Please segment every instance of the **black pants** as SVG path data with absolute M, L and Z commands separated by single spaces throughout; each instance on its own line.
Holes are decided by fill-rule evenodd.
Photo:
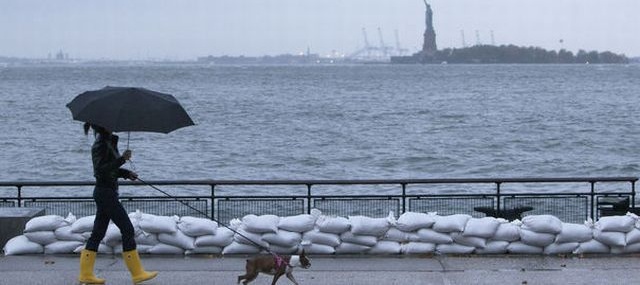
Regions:
M 96 187 L 93 193 L 93 197 L 97 207 L 96 215 L 91 235 L 86 245 L 85 249 L 97 252 L 100 243 L 106 233 L 110 219 L 119 228 L 122 236 L 122 241 L 123 251 L 128 251 L 136 249 L 136 243 L 134 237 L 134 229 L 132 224 L 126 211 L 123 207 L 118 199 L 118 193 L 115 189 L 100 187 Z

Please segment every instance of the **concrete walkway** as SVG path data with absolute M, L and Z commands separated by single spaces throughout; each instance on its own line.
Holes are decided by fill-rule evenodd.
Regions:
M 615 256 L 607 255 L 584 257 L 555 257 L 502 255 L 500 256 L 446 256 L 416 257 L 312 256 L 312 268 L 305 270 L 297 268 L 293 274 L 301 285 L 365 284 L 497 284 L 501 285 L 514 284 L 640 284 L 640 255 Z M 245 256 L 218 258 L 220 257 L 202 255 L 189 257 L 179 256 L 154 256 L 142 255 L 143 263 L 147 269 L 160 271 L 159 277 L 145 284 L 236 284 L 236 277 L 244 272 Z M 35 255 L 33 256 L 10 256 L 0 257 L 0 284 L 77 284 L 76 279 L 78 271 L 78 255 L 59 255 L 53 256 Z M 96 264 L 96 275 L 108 280 L 107 284 L 131 284 L 126 268 L 119 256 L 108 256 L 100 255 Z M 271 284 L 271 276 L 261 275 L 252 284 Z M 283 277 L 277 284 L 292 284 L 289 280 Z

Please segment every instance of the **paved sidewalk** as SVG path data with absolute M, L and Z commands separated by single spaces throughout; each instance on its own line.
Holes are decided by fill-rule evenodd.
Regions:
M 501 285 L 516 284 L 640 284 L 640 255 L 613 256 L 609 255 L 579 258 L 575 257 L 566 258 L 558 257 L 502 255 L 503 256 L 443 256 L 421 257 L 378 257 L 350 256 L 312 257 L 312 268 L 305 270 L 297 268 L 293 273 L 300 285 L 369 284 L 497 284 Z M 236 277 L 244 272 L 245 256 L 222 258 L 204 255 L 191 257 L 177 256 L 154 256 L 142 255 L 143 263 L 148 270 L 157 270 L 161 272 L 157 278 L 144 284 L 236 284 Z M 33 256 L 10 256 L 0 257 L 0 284 L 77 284 L 76 279 L 78 271 L 78 255 L 59 255 L 53 256 L 35 255 Z M 110 256 L 100 255 L 96 263 L 96 274 L 108 280 L 107 284 L 131 284 L 126 268 L 119 256 Z M 252 284 L 271 284 L 271 276 L 261 275 Z M 289 280 L 283 277 L 277 284 L 292 284 Z

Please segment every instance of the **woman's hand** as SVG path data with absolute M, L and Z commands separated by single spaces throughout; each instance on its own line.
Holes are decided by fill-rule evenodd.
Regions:
M 126 160 L 130 160 L 132 155 L 132 154 L 131 150 L 127 149 L 127 151 L 126 149 L 122 155 L 122 157 Z
M 130 171 L 129 174 L 128 180 L 129 179 L 133 181 L 137 180 L 138 176 L 137 173 L 136 173 L 132 171 Z

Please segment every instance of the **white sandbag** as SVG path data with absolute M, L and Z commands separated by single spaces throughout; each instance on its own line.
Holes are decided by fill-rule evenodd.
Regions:
M 530 215 L 526 216 L 522 219 L 523 227 L 529 230 L 537 233 L 541 233 L 556 234 L 560 233 L 562 229 L 562 223 L 557 217 L 550 215 Z
M 302 239 L 302 234 L 295 232 L 288 231 L 284 230 L 279 230 L 275 233 L 267 233 L 262 235 L 262 240 L 268 242 L 271 246 L 275 245 L 283 247 L 290 247 L 299 245 Z
M 218 226 L 217 222 L 216 222 L 209 219 L 186 216 L 185 217 L 181 217 L 177 224 L 178 229 L 188 236 L 194 237 L 206 235 L 214 235 Z
M 140 233 L 136 235 L 134 239 L 135 239 L 136 243 L 142 245 L 152 245 L 150 246 L 156 245 L 161 242 L 158 239 L 158 234 L 147 233 L 142 231 Z
M 609 253 L 611 249 L 610 248 L 610 247 L 594 239 L 591 240 L 586 242 L 579 243 L 581 244 L 575 249 L 573 253 L 576 254 L 582 254 L 603 253 Z
M 639 230 L 635 228 L 634 229 L 625 234 L 625 240 L 627 245 L 634 244 L 640 242 L 640 230 Z
M 575 250 L 577 249 L 580 244 L 579 242 L 569 242 L 565 243 L 553 243 L 545 247 L 543 253 L 547 255 L 563 254 L 567 254 L 571 253 Z
M 400 243 L 393 241 L 380 241 L 368 251 L 368 253 L 373 254 L 399 254 L 401 250 L 401 248 Z
M 401 247 L 401 253 L 406 254 L 423 254 L 434 253 L 436 248 L 436 245 L 432 243 L 414 242 L 408 242 L 410 243 L 402 244 Z
M 149 248 L 146 252 L 146 253 L 153 254 L 165 254 L 170 255 L 174 254 L 176 255 L 180 255 L 184 254 L 185 250 L 183 248 L 171 245 L 161 243 L 156 245 Z
M 264 215 L 258 216 L 251 214 L 242 218 L 243 225 L 246 230 L 255 233 L 266 233 L 271 232 L 275 233 L 278 229 L 278 225 L 280 218 L 274 215 Z
M 77 217 L 70 212 L 69 212 L 66 218 L 65 217 L 66 226 L 70 225 L 76 222 L 77 221 Z
M 438 232 L 431 229 L 422 229 L 418 230 L 417 235 L 419 239 L 418 241 L 428 243 L 441 244 L 445 244 L 452 243 L 453 239 L 449 234 L 443 233 Z
M 257 247 L 253 245 L 244 244 L 240 243 L 234 241 L 234 242 L 224 248 L 222 252 L 223 255 L 230 254 L 255 254 L 260 252 L 261 250 Z
M 401 242 L 418 241 L 419 237 L 417 233 L 415 232 L 405 232 L 398 229 L 394 227 L 392 227 L 383 235 L 382 240 L 391 241 Z
M 610 247 L 624 247 L 626 244 L 626 239 L 625 241 L 626 236 L 624 232 L 610 231 L 602 231 L 596 227 L 593 232 L 594 239 L 601 242 Z
M 268 243 L 262 240 L 262 234 L 247 231 L 243 224 L 241 228 L 237 229 L 237 232 L 234 236 L 234 241 L 238 242 L 239 243 L 268 248 Z
M 507 242 L 517 241 L 520 239 L 520 235 L 519 231 L 521 227 L 513 223 L 501 223 L 497 229 L 496 232 L 493 237 L 491 237 L 492 240 L 501 241 L 509 241 Z
M 33 232 L 25 232 L 24 235 L 32 242 L 34 242 L 42 245 L 46 245 L 57 241 L 54 231 L 35 231 Z
M 64 254 L 73 253 L 75 249 L 79 247 L 84 245 L 84 243 L 79 241 L 59 241 L 48 244 L 44 248 L 44 254 Z
M 59 228 L 54 231 L 54 234 L 57 240 L 64 241 L 78 241 L 82 242 L 86 241 L 86 240 L 81 233 L 74 233 L 71 226 L 64 226 Z
M 309 214 L 302 214 L 300 215 L 284 217 L 280 218 L 279 222 L 277 227 L 280 229 L 292 232 L 296 232 L 300 233 L 310 231 L 314 229 L 317 217 Z
M 173 233 L 162 233 L 158 234 L 158 240 L 162 243 L 178 247 L 187 250 L 195 248 L 195 238 L 188 236 L 181 231 L 177 231 Z
M 56 215 L 47 215 L 43 216 L 36 217 L 31 219 L 26 223 L 24 231 L 25 233 L 32 232 L 49 231 L 53 231 L 60 227 L 72 224 L 68 222 L 63 217 Z
M 216 246 L 221 247 L 225 247 L 232 243 L 234 234 L 232 231 L 224 227 L 221 227 L 217 230 L 215 235 L 209 235 L 197 237 L 195 240 L 195 246 L 197 247 Z
M 296 245 L 287 247 L 285 246 L 271 245 L 269 249 L 275 253 L 280 254 L 293 254 L 297 252 L 299 248 L 299 245 Z
M 454 242 L 461 245 L 469 246 L 477 248 L 484 248 L 486 245 L 486 239 L 484 238 L 479 237 L 475 236 L 464 236 L 462 233 L 458 232 L 453 232 L 455 233 L 451 233 L 451 237 L 452 237 Z
M 416 231 L 423 228 L 428 228 L 432 227 L 435 222 L 435 215 L 431 214 L 412 212 L 404 212 L 398 219 L 395 225 L 395 227 L 402 231 L 407 232 Z
M 146 214 L 141 216 L 143 217 L 139 220 L 139 227 L 144 231 L 148 233 L 173 233 L 178 230 L 177 225 L 177 221 L 180 219 L 176 216 L 170 216 L 172 217 L 164 216 L 158 216 Z
M 306 232 L 302 236 L 302 241 L 308 241 L 315 244 L 320 244 L 327 245 L 333 247 L 338 246 L 341 242 L 340 237 L 336 234 L 320 232 L 319 230 L 315 229 L 314 230 Z
M 335 252 L 338 254 L 357 254 L 364 253 L 370 249 L 372 247 L 359 244 L 357 244 L 346 242 L 342 242 L 340 245 L 335 248 Z
M 243 224 L 243 223 L 240 219 L 236 218 L 233 219 L 228 222 L 228 227 L 234 230 L 236 230 L 242 226 Z
M 109 246 L 114 247 L 117 245 L 122 243 L 122 238 L 120 229 L 114 224 L 110 223 L 108 226 L 105 236 L 102 241 L 104 243 Z
M 520 231 L 520 241 L 528 245 L 539 247 L 543 248 L 551 244 L 555 241 L 556 237 L 554 234 L 534 232 L 527 229 L 521 228 Z
M 593 233 L 591 228 L 583 224 L 563 223 L 561 232 L 557 235 L 555 243 L 582 242 L 590 241 L 593 237 Z
M 349 221 L 351 225 L 351 232 L 355 235 L 381 236 L 388 230 L 391 225 L 390 217 L 384 218 L 372 218 L 364 216 L 349 216 Z
M 523 243 L 523 242 L 518 241 L 516 242 L 512 242 L 507 246 L 507 250 L 509 253 L 520 254 L 539 254 L 543 253 L 544 248 L 540 247 L 534 246 Z
M 463 232 L 463 236 L 467 236 L 485 238 L 489 238 L 493 237 L 497 230 L 500 224 L 496 218 L 490 217 L 486 217 L 482 218 L 472 218 L 467 221 L 465 228 Z
M 507 253 L 507 248 L 510 243 L 511 242 L 498 240 L 499 241 L 491 240 L 486 242 L 486 244 L 484 248 L 477 248 L 475 252 L 475 253 L 480 254 L 502 254 Z
M 634 228 L 636 220 L 628 215 L 623 216 L 609 216 L 601 217 L 595 224 L 596 228 L 602 231 L 609 231 L 622 232 L 626 233 L 630 231 Z
M 321 232 L 332 233 L 337 234 L 341 234 L 349 230 L 350 230 L 351 225 L 348 219 L 343 217 L 331 217 L 323 215 L 317 218 L 316 224 Z
M 302 249 L 304 249 L 306 254 L 318 254 L 325 255 L 334 254 L 335 252 L 335 248 L 331 246 L 320 244 L 309 243 L 305 243 L 303 240 Z
M 467 221 L 472 218 L 470 215 L 462 214 L 454 214 L 456 215 L 442 216 L 436 216 L 434 225 L 433 226 L 433 230 L 444 233 L 456 232 L 460 232 L 464 231 Z
M 440 244 L 436 246 L 436 252 L 442 254 L 468 254 L 472 253 L 475 249 L 476 248 L 453 243 L 455 244 Z
M 213 246 L 210 246 L 206 247 L 197 247 L 193 249 L 190 249 L 185 251 L 185 255 L 202 254 L 218 254 L 222 253 L 223 249 L 224 248 Z
M 114 249 L 106 244 L 100 243 L 98 249 L 98 253 L 101 254 L 112 254 L 114 253 Z M 83 244 L 79 246 L 72 252 L 76 253 L 80 253 L 84 248 L 85 250 L 85 244 Z
M 622 253 L 636 253 L 640 252 L 640 243 L 635 243 L 633 244 L 628 244 L 622 249 Z M 613 247 L 611 252 L 614 253 Z
M 340 235 L 340 241 L 345 242 L 357 244 L 368 246 L 373 246 L 378 243 L 378 238 L 374 236 L 364 235 L 355 235 L 352 231 L 348 231 L 343 233 Z
M 95 215 L 90 215 L 92 216 L 88 216 L 82 217 L 78 219 L 72 224 L 71 225 L 71 231 L 74 233 L 79 233 L 90 232 L 92 231 L 95 218 Z
M 21 235 L 12 238 L 7 242 L 3 248 L 5 255 L 10 255 L 33 254 L 40 254 L 44 252 L 44 248 L 41 244 L 34 242 L 30 241 L 25 235 Z

